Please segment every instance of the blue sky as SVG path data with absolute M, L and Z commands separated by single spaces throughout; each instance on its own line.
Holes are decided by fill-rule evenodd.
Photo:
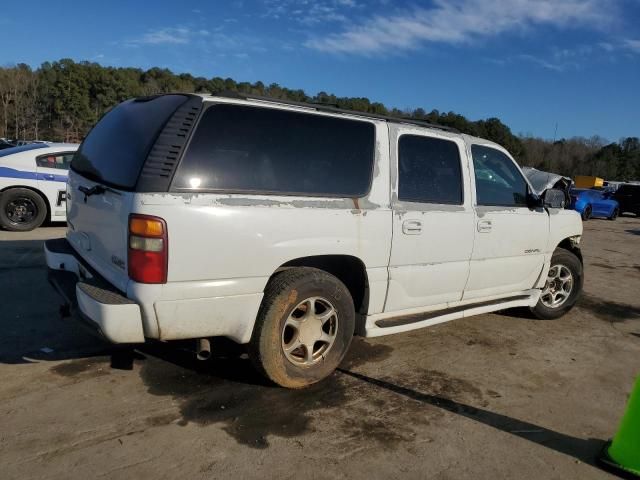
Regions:
M 600 135 L 613 141 L 623 136 L 640 136 L 640 0 L 444 0 L 407 2 L 388 0 L 296 0 L 164 1 L 43 1 L 23 0 L 4 9 L 0 18 L 0 66 L 23 62 L 35 66 L 44 61 L 67 57 L 115 66 L 160 67 L 206 77 L 219 76 L 244 81 L 260 80 L 314 93 L 323 90 L 341 96 L 364 96 L 391 106 L 457 112 L 473 120 L 497 116 L 516 132 L 551 138 L 557 121 L 559 137 Z

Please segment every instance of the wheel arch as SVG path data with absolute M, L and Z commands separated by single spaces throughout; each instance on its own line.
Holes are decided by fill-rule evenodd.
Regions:
M 310 267 L 322 270 L 336 277 L 343 282 L 351 294 L 354 304 L 356 315 L 367 315 L 369 302 L 369 285 L 367 272 L 364 262 L 359 258 L 354 256 L 341 254 L 335 254 L 333 255 L 321 255 L 302 257 L 290 260 L 283 264 L 274 272 L 269 281 L 278 273 L 289 268 L 302 267 Z
M 583 257 L 581 251 L 579 247 L 572 239 L 574 237 L 569 237 L 562 240 L 556 247 L 554 251 L 558 248 L 562 248 L 569 251 L 575 255 L 580 260 L 581 264 L 584 264 Z
M 52 211 L 51 206 L 47 197 L 43 192 L 36 188 L 32 186 L 22 185 L 11 185 L 4 188 L 0 189 L 0 195 L 10 190 L 15 189 L 21 188 L 22 189 L 26 189 L 32 191 L 38 195 L 42 198 L 45 204 L 47 210 L 46 215 L 45 222 L 50 222 L 51 220 Z

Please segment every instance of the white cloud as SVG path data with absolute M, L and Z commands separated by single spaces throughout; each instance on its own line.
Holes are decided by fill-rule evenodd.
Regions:
M 638 39 L 627 39 L 624 41 L 624 45 L 627 49 L 631 50 L 636 53 L 640 53 L 640 40 Z
M 516 59 L 524 61 L 533 63 L 537 65 L 546 69 L 555 71 L 559 72 L 563 71 L 567 69 L 567 64 L 554 62 L 544 58 L 528 54 L 520 54 L 515 57 Z
M 390 16 L 376 16 L 342 32 L 314 38 L 306 42 L 306 47 L 333 53 L 358 54 L 390 53 L 415 49 L 427 43 L 440 43 L 455 44 L 468 43 L 480 38 L 495 36 L 506 32 L 522 30 L 537 25 L 548 25 L 558 27 L 584 25 L 597 28 L 610 22 L 614 0 L 434 0 L 433 8 L 420 8 Z
M 195 38 L 208 36 L 210 32 L 206 30 L 195 30 L 185 27 L 167 27 L 154 30 L 151 30 L 139 37 L 123 42 L 130 46 L 153 45 L 185 45 L 190 43 Z
M 279 19 L 284 18 L 291 19 L 308 26 L 314 25 L 326 22 L 344 22 L 348 20 L 348 14 L 362 5 L 354 0 L 266 0 L 266 12 L 265 16 L 269 18 Z
M 609 61 L 614 58 L 612 54 L 618 47 L 613 44 L 605 42 L 601 42 L 594 44 L 586 44 L 580 45 L 570 48 L 565 48 L 551 47 L 540 53 L 525 53 L 498 58 L 485 58 L 484 60 L 490 63 L 501 66 L 507 66 L 515 63 L 522 62 L 530 63 L 545 69 L 557 72 L 576 71 L 592 65 L 596 62 Z

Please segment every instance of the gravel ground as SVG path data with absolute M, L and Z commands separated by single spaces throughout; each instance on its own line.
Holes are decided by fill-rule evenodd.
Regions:
M 41 240 L 65 235 L 59 225 L 21 234 L 0 231 L 0 420 L 0 462 L 3 479 L 168 478 L 399 478 L 614 478 L 597 467 L 594 460 L 605 441 L 613 435 L 640 365 L 640 218 L 626 217 L 614 221 L 592 220 L 586 223 L 582 246 L 585 259 L 585 295 L 571 313 L 558 321 L 538 321 L 514 312 L 477 316 L 405 334 L 370 340 L 357 339 L 340 370 L 323 383 L 303 391 L 289 391 L 264 385 L 239 350 L 220 343 L 213 361 L 198 363 L 181 348 L 152 345 L 136 352 L 132 367 L 127 352 L 118 351 L 89 335 L 78 323 L 58 318 L 58 300 L 46 281 Z

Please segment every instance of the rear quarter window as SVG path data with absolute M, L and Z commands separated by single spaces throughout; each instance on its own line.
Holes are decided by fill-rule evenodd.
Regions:
M 134 99 L 123 102 L 103 116 L 89 133 L 79 148 L 71 163 L 71 169 L 90 179 L 129 191 L 135 187 L 141 169 L 151 148 L 164 125 L 180 105 L 189 98 L 185 95 L 162 95 L 162 96 Z
M 366 195 L 370 188 L 374 158 L 375 126 L 370 122 L 268 108 L 220 104 L 210 107 L 204 112 L 186 152 L 176 172 L 172 186 L 173 190 L 195 190 L 317 196 L 334 196 L 357 197 Z

